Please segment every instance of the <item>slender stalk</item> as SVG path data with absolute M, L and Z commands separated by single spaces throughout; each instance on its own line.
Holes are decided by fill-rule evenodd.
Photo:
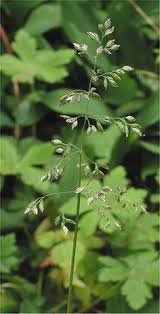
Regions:
M 72 299 L 73 285 L 73 281 L 74 267 L 75 263 L 76 249 L 77 241 L 78 227 L 79 219 L 80 207 L 81 195 L 79 192 L 77 199 L 76 219 L 75 231 L 74 233 L 73 248 L 72 253 L 71 268 L 70 272 L 69 287 L 68 297 L 67 306 L 67 313 L 71 313 L 72 307 Z M 81 184 L 81 180 L 82 164 L 82 151 L 80 151 L 79 169 L 79 173 L 78 186 L 82 185 Z
M 128 0 L 130 3 L 135 9 L 145 20 L 152 28 L 158 35 L 160 34 L 160 30 L 159 28 L 154 22 L 143 10 L 134 0 Z
M 79 193 L 77 199 L 76 219 L 75 231 L 74 233 L 73 246 L 71 264 L 70 275 L 69 284 L 69 288 L 67 304 L 67 313 L 71 313 L 72 309 L 72 305 L 73 287 L 73 280 L 75 261 L 76 251 L 77 239 L 78 229 L 79 219 L 80 205 L 81 197 L 81 193 Z M 79 174 L 78 185 L 80 188 L 81 182 L 82 162 L 82 143 L 81 146 L 80 154 L 79 169 Z M 83 135 L 87 119 L 88 111 L 88 107 L 87 109 L 87 114 L 86 114 L 82 130 L 82 135 L 81 133 L 82 140 L 83 142 Z M 89 82 L 88 92 L 90 91 L 92 84 L 92 75 Z M 94 71 L 96 70 L 97 58 L 97 56 L 95 56 L 94 65 Z M 101 41 L 102 43 L 103 38 L 103 36 Z
M 6 31 L 2 25 L 0 23 L 0 37 L 2 40 L 6 50 L 8 54 L 12 54 L 12 47 L 9 41 L 9 39 Z M 17 80 L 13 79 L 12 78 L 13 91 L 15 98 L 17 107 L 19 105 L 20 99 L 19 99 L 20 97 L 19 84 Z M 17 141 L 18 140 L 19 140 L 21 134 L 21 130 L 19 125 L 16 122 L 15 124 L 14 131 L 14 135 Z

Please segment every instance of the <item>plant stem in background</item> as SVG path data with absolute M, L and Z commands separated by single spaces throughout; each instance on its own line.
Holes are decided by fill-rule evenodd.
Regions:
M 79 217 L 80 209 L 81 193 L 79 193 L 77 199 L 76 219 L 76 222 L 74 235 L 73 246 L 72 254 L 71 267 L 70 273 L 69 286 L 68 298 L 67 305 L 67 313 L 71 313 L 72 301 L 73 283 L 74 268 L 75 264 L 75 257 L 76 253 L 77 237 L 78 231 Z M 81 183 L 81 179 L 82 163 L 82 151 L 80 152 L 79 169 L 79 174 L 78 185 L 80 188 Z
M 12 47 L 9 41 L 8 36 L 3 26 L 0 23 L 0 38 L 2 38 L 3 43 L 7 52 L 7 53 L 12 54 Z M 16 101 L 17 107 L 19 103 L 19 85 L 18 81 L 14 79 L 15 80 L 12 80 L 13 87 L 13 91 Z M 15 124 L 14 133 L 15 138 L 18 140 L 19 140 L 21 132 L 21 130 L 19 126 L 20 125 Z
M 37 135 L 37 130 L 36 123 L 34 123 L 33 125 L 32 123 L 31 129 L 31 133 L 33 137 L 36 137 Z M 34 93 L 36 93 L 34 82 L 30 85 L 30 90 L 31 94 Z
M 159 28 L 154 22 L 143 10 L 134 0 L 129 0 L 130 3 L 135 9 L 145 20 L 152 28 L 159 36 L 160 34 L 160 30 Z

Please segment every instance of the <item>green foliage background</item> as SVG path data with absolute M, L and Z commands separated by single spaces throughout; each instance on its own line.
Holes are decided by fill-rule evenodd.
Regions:
M 105 220 L 100 218 L 97 210 L 92 206 L 88 209 L 85 198 L 82 199 L 79 235 L 74 285 L 74 312 L 139 313 L 158 313 L 157 297 L 158 275 L 158 265 L 156 245 L 158 240 L 158 217 L 157 213 L 158 197 L 158 119 L 158 69 L 159 59 L 157 46 L 158 34 L 137 11 L 132 1 L 84 1 L 2 0 L 2 24 L 11 45 L 10 48 L 2 36 L 1 76 L 2 80 L 1 89 L 1 157 L 0 166 L 2 199 L 1 218 L 1 313 L 50 313 L 65 312 L 73 232 L 73 228 L 66 237 L 54 224 L 54 219 L 60 210 L 72 217 L 75 215 L 75 200 L 66 196 L 48 198 L 45 204 L 45 213 L 37 216 L 25 216 L 24 210 L 28 203 L 38 196 L 53 192 L 74 189 L 76 185 L 76 160 L 72 161 L 58 184 L 46 182 L 42 184 L 39 179 L 57 159 L 50 141 L 53 136 L 61 136 L 65 141 L 69 140 L 76 144 L 80 133 L 80 128 L 73 132 L 64 123 L 58 114 L 82 114 L 85 110 L 85 104 L 78 105 L 70 104 L 60 108 L 57 100 L 67 92 L 75 88 L 86 88 L 87 81 L 92 63 L 90 58 L 82 60 L 74 52 L 72 42 L 88 43 L 92 51 L 95 44 L 87 39 L 86 31 L 96 31 L 96 25 L 111 17 L 115 30 L 115 38 L 121 46 L 120 52 L 110 58 L 106 56 L 100 59 L 99 66 L 105 71 L 112 70 L 116 66 L 129 65 L 135 68 L 134 72 L 121 80 L 119 88 L 115 89 L 111 87 L 106 91 L 97 86 L 102 96 L 102 102 L 92 101 L 89 108 L 90 115 L 101 114 L 116 116 L 134 115 L 142 126 L 146 136 L 142 139 L 131 133 L 127 141 L 115 126 L 108 127 L 102 135 L 97 133 L 85 138 L 85 149 L 90 158 L 108 163 L 110 168 L 103 179 L 105 184 L 115 189 L 116 185 L 127 188 L 126 199 L 128 203 L 127 213 L 112 196 L 107 202 L 113 206 L 114 215 L 122 223 L 122 230 L 117 230 L 112 223 L 114 217 L 110 215 L 111 226 L 107 229 Z M 135 1 L 152 21 L 154 25 L 158 25 L 158 1 Z M 146 205 L 148 213 L 138 216 L 132 204 L 136 201 Z M 95 180 L 93 187 L 101 183 Z

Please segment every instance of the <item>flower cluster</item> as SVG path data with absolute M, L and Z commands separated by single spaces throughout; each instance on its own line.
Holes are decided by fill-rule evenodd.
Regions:
M 77 50 L 79 55 L 82 56 L 87 54 L 88 46 L 85 44 L 81 44 L 73 43 L 75 49 Z
M 89 101 L 90 99 L 91 98 L 100 99 L 100 95 L 94 91 L 97 89 L 94 87 L 92 87 L 89 91 L 81 90 L 77 90 L 61 97 L 60 100 L 60 105 L 63 105 L 67 103 L 72 103 L 76 102 L 79 103 L 81 101 Z
M 113 33 L 114 28 L 111 24 L 111 19 L 107 19 L 103 24 L 99 24 L 97 33 L 95 32 L 87 32 L 88 37 L 96 42 L 95 54 L 93 58 L 94 66 L 92 70 L 88 88 L 87 90 L 82 90 L 78 89 L 72 91 L 60 98 L 60 105 L 84 102 L 84 101 L 88 103 L 92 99 L 100 100 L 101 98 L 97 92 L 97 88 L 93 86 L 102 81 L 105 89 L 110 85 L 113 87 L 117 87 L 119 82 L 125 74 L 133 70 L 133 68 L 129 66 L 123 66 L 120 68 L 107 72 L 98 67 L 98 59 L 103 53 L 110 55 L 121 47 L 116 43 L 115 39 L 106 39 Z M 108 165 L 98 165 L 98 163 L 91 161 L 89 157 L 84 154 L 83 146 L 80 148 L 71 143 L 65 144 L 59 139 L 53 139 L 52 142 L 55 147 L 55 153 L 59 155 L 60 161 L 41 178 L 42 182 L 47 180 L 53 182 L 59 181 L 64 172 L 65 166 L 78 154 L 85 155 L 85 162 L 79 162 L 78 167 L 82 168 L 85 175 L 90 179 L 86 186 L 79 186 L 73 191 L 69 191 L 75 194 L 75 197 L 81 197 L 82 192 L 87 198 L 87 203 L 89 207 L 94 201 L 100 202 L 100 214 L 107 217 L 106 212 L 112 208 L 107 203 L 107 194 L 114 192 L 109 187 L 105 186 L 101 187 L 98 191 L 90 191 L 89 184 L 95 178 L 103 182 L 104 173 L 104 169 L 108 169 Z M 108 124 L 115 124 L 128 138 L 130 130 L 139 136 L 142 136 L 141 126 L 136 122 L 134 117 L 130 115 L 123 117 L 97 116 L 90 116 L 87 111 L 86 114 L 77 116 L 61 115 L 65 122 L 70 125 L 73 130 L 80 126 L 79 119 L 83 119 L 83 133 L 86 129 L 86 134 L 89 135 L 98 131 L 103 132 Z M 48 196 L 55 193 L 52 193 L 37 199 L 33 202 L 31 202 L 25 210 L 25 214 L 31 212 L 35 214 L 44 211 L 43 199 Z M 62 212 L 56 219 L 55 223 L 60 225 L 65 234 L 68 232 L 67 223 L 76 224 L 73 220 L 66 218 Z M 88 56 L 90 53 L 89 45 L 85 43 L 73 43 L 74 47 L 80 56 Z M 127 190 L 117 187 L 116 193 L 118 202 L 124 202 L 124 207 L 126 205 L 124 198 L 126 191 Z M 122 229 L 119 223 L 115 218 L 114 223 L 117 228 Z M 107 222 L 109 225 L 109 219 L 107 218 Z
M 68 228 L 67 228 L 66 224 L 71 224 L 75 225 L 75 222 L 71 219 L 66 218 L 63 213 L 59 213 L 61 214 L 59 215 L 55 218 L 55 225 L 59 225 L 59 224 L 61 225 L 61 229 L 62 229 L 65 235 L 66 236 L 68 232 Z
M 44 211 L 44 207 L 43 198 L 38 198 L 40 199 L 37 199 L 29 204 L 25 210 L 24 214 L 25 212 L 25 214 L 32 213 L 36 215 L 38 214 L 38 211 L 42 212 Z
M 103 84 L 105 89 L 107 89 L 108 85 L 108 83 L 113 87 L 118 87 L 118 80 L 119 82 L 122 78 L 124 74 L 133 70 L 133 68 L 129 66 L 123 66 L 122 68 L 118 69 L 108 72 L 104 72 L 99 70 L 101 69 L 97 69 L 96 71 L 92 71 L 93 75 L 93 81 L 98 81 L 99 79 L 103 79 Z
M 53 182 L 58 181 L 62 175 L 64 170 L 62 169 L 64 168 L 58 168 L 56 167 L 55 169 L 51 170 L 45 174 L 45 175 L 41 177 L 41 182 L 43 182 L 47 180 Z
M 105 116 L 100 118 L 95 118 L 95 122 L 96 126 L 90 124 L 90 120 L 91 119 L 87 118 L 88 127 L 87 130 L 87 134 L 91 134 L 91 133 L 99 131 L 102 132 L 104 131 L 104 126 L 107 124 L 116 124 L 119 129 L 124 133 L 125 133 L 126 137 L 128 137 L 129 133 L 130 130 L 139 136 L 143 136 L 144 135 L 141 130 L 141 126 L 137 123 L 135 123 L 135 118 L 132 116 L 127 116 L 122 118 L 118 117 L 114 118 L 109 116 Z M 94 120 L 93 117 L 92 120 Z
M 87 32 L 88 37 L 93 40 L 97 42 L 99 44 L 96 50 L 94 59 L 97 60 L 97 57 L 103 53 L 107 53 L 106 54 L 111 56 L 112 52 L 119 50 L 120 45 L 116 44 L 115 39 L 112 39 L 108 41 L 106 41 L 107 36 L 113 33 L 115 27 L 111 27 L 111 19 L 107 19 L 104 23 L 105 24 L 99 24 L 98 26 L 100 33 L 101 34 L 99 34 L 95 32 Z M 92 73 L 92 82 L 96 82 L 100 79 L 103 79 L 104 87 L 106 89 L 107 89 L 108 83 L 113 87 L 118 87 L 118 82 L 122 77 L 125 73 L 133 70 L 133 68 L 129 66 L 123 66 L 122 68 L 114 70 L 110 72 L 103 72 L 102 69 L 97 68 L 91 71 Z M 78 54 L 82 55 L 86 55 L 89 54 L 88 50 L 88 46 L 85 44 L 81 44 L 73 43 L 74 47 L 78 52 Z

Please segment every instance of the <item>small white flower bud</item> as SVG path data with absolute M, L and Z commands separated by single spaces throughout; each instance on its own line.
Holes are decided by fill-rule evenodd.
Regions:
M 83 187 L 78 187 L 75 191 L 76 194 L 78 194 L 84 191 L 85 187 L 81 186 Z
M 39 204 L 39 208 L 42 213 L 44 210 L 44 204 L 42 199 L 41 202 Z
M 115 39 L 108 41 L 106 45 L 106 48 L 110 48 L 113 44 L 114 46 L 115 40 Z
M 81 45 L 81 51 L 83 52 L 87 52 L 88 46 L 86 44 L 82 44 L 84 45 Z
M 85 44 L 81 44 L 73 43 L 74 47 L 78 52 L 79 50 L 79 54 L 82 53 L 87 53 L 88 46 Z
M 119 222 L 115 221 L 114 223 L 117 228 L 121 230 L 122 228 L 122 227 Z
M 112 192 L 112 188 L 108 187 L 109 186 L 104 186 L 103 189 L 104 191 L 109 192 L 107 191 Z
M 56 153 L 61 154 L 65 151 L 61 148 L 57 148 L 59 149 L 56 149 Z
M 105 35 L 109 35 L 109 34 L 113 33 L 114 29 L 114 27 L 113 27 L 109 29 L 108 28 L 105 32 Z
M 104 31 L 104 25 L 102 24 L 98 24 L 98 27 L 100 31 Z
M 138 135 L 141 136 L 143 135 L 141 131 L 137 128 L 132 128 L 132 131 Z
M 62 228 L 63 231 L 65 235 L 65 237 L 68 233 L 68 228 L 64 225 Z
M 97 122 L 97 129 L 101 132 L 105 131 L 104 130 L 100 122 Z
M 31 209 L 29 206 L 25 209 L 24 214 L 25 214 L 29 213 Z
M 111 207 L 110 205 L 109 205 L 104 205 L 103 208 L 107 210 L 112 208 Z
M 65 119 L 68 119 L 72 117 L 65 115 L 61 115 L 59 116 Z
M 105 48 L 104 51 L 109 55 L 111 55 L 111 53 L 109 49 Z
M 41 177 L 41 182 L 43 182 L 47 180 L 48 179 L 48 175 L 45 175 Z
M 118 87 L 118 85 L 114 80 L 112 77 L 107 77 L 108 80 L 113 87 Z
M 52 139 L 52 143 L 56 145 L 58 144 L 62 144 L 62 141 L 58 139 L 54 139 L 53 141 Z
M 99 42 L 99 37 L 97 33 L 93 32 L 87 32 L 87 34 L 90 38 Z
M 58 225 L 59 224 L 61 220 L 60 216 L 57 216 L 55 219 L 55 225 Z
M 98 55 L 102 53 L 103 51 L 103 46 L 101 46 L 96 49 L 96 54 Z
M 36 216 L 38 214 L 38 210 L 36 206 L 33 206 L 31 209 Z
M 81 51 L 81 47 L 80 44 L 74 43 L 73 44 L 74 48 L 79 51 L 80 49 Z
M 124 66 L 122 69 L 125 71 L 132 71 L 134 69 L 132 67 L 128 66 Z
M 91 128 L 94 133 L 97 131 L 97 128 L 93 125 L 92 124 Z
M 78 123 L 78 122 L 79 121 L 75 120 L 72 125 L 72 130 L 77 127 Z
M 93 202 L 94 198 L 93 197 L 89 197 L 87 200 L 87 204 L 89 205 Z
M 128 116 L 124 118 L 129 122 L 135 122 L 135 118 L 132 116 Z
M 147 211 L 145 207 L 141 205 L 140 207 L 143 212 L 146 213 L 147 213 Z
M 106 20 L 104 24 L 105 28 L 106 29 L 111 26 L 111 19 L 110 18 Z
M 89 126 L 87 130 L 87 134 L 89 135 L 92 131 L 91 127 Z
M 117 72 L 115 73 L 122 75 L 125 73 L 124 70 L 120 69 L 118 69 L 114 71 Z
M 110 51 L 111 50 L 115 51 L 119 49 L 120 45 L 112 45 L 114 46 L 110 47 Z
M 90 172 L 90 168 L 87 164 L 84 169 L 85 175 L 88 175 Z
M 65 121 L 68 123 L 74 123 L 75 119 L 76 118 L 70 118 Z

